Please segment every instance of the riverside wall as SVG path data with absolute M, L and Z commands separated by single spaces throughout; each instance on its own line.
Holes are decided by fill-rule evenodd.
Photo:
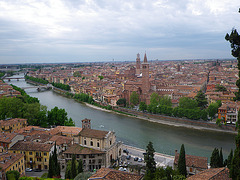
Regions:
M 119 107 L 114 107 L 114 109 L 120 111 L 124 112 L 138 116 L 141 116 L 147 118 L 151 118 L 163 121 L 175 123 L 182 124 L 184 124 L 192 126 L 204 127 L 206 128 L 219 130 L 232 131 L 233 133 L 237 132 L 235 125 L 230 125 L 226 124 L 226 125 L 219 126 L 215 123 L 209 122 L 210 121 L 197 120 L 193 120 L 181 118 L 166 116 L 157 114 L 153 114 L 144 112 L 137 111 L 125 108 Z

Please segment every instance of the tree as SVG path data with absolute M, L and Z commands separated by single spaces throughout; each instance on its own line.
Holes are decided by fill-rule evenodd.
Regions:
M 136 93 L 138 92 L 133 91 L 130 97 L 130 103 L 136 106 L 139 102 L 139 94 Z
M 200 90 L 195 97 L 196 102 L 197 100 L 198 106 L 199 107 L 201 107 L 199 108 L 204 109 L 208 103 L 204 93 Z
M 196 100 L 186 97 L 181 97 L 179 100 L 179 108 L 188 109 L 196 109 L 198 106 L 198 104 Z
M 98 76 L 98 77 L 101 81 L 104 77 L 102 76 Z
M 219 150 L 216 148 L 215 147 L 210 158 L 210 164 L 211 168 L 216 168 L 220 167 L 220 163 L 221 165 L 220 161 Z
M 157 104 L 162 105 L 172 107 L 172 102 L 170 97 L 168 96 L 160 96 L 159 99 L 159 103 Z
M 6 174 L 7 180 L 18 180 L 20 176 L 20 173 L 18 171 L 14 170 L 10 171 L 7 171 Z
M 219 106 L 218 103 L 212 103 L 208 106 L 207 111 L 208 113 L 211 118 L 214 118 L 216 114 L 218 111 Z
M 125 98 L 122 98 L 118 99 L 119 100 L 115 103 L 119 106 L 122 106 L 126 107 L 126 99 Z
M 72 157 L 71 168 L 71 176 L 73 180 L 77 175 L 76 161 L 76 157 L 74 153 Z
M 231 149 L 230 153 L 227 159 L 227 166 L 230 170 L 231 166 L 231 165 L 233 157 L 233 150 Z
M 143 111 L 147 109 L 147 104 L 144 102 L 140 102 L 139 109 L 141 111 Z
M 83 172 L 83 163 L 81 159 L 79 159 L 78 162 L 78 174 Z
M 81 73 L 79 71 L 75 71 L 73 74 L 74 77 L 81 77 Z
M 49 166 L 48 177 L 50 178 L 55 177 L 59 177 L 60 175 L 60 163 L 58 161 L 57 155 L 57 151 L 56 142 L 55 142 L 53 154 L 51 156 L 50 154 L 49 162 Z
M 219 167 L 223 167 L 223 158 L 222 149 L 221 147 L 219 154 Z
M 159 95 L 155 92 L 153 92 L 150 97 L 150 104 L 154 106 L 157 106 L 159 103 Z
M 216 88 L 216 92 L 223 92 L 227 91 L 226 87 L 222 85 L 218 84 L 217 84 L 215 88 Z
M 150 141 L 147 146 L 146 153 L 144 156 L 144 160 L 146 163 L 146 172 L 144 178 L 146 180 L 152 180 L 154 178 L 154 174 L 156 170 L 156 163 L 154 158 L 154 154 L 155 150 L 154 150 L 152 142 Z
M 238 62 L 238 68 L 239 72 L 238 77 L 240 77 L 240 36 L 235 28 L 233 28 L 231 33 L 229 36 L 228 32 L 225 37 L 226 40 L 230 42 L 232 50 L 231 53 L 232 51 L 232 56 L 237 58 Z M 235 100 L 240 100 L 240 80 L 239 78 L 236 82 L 237 88 L 238 86 L 238 90 L 235 94 Z
M 178 166 L 177 168 L 180 174 L 186 177 L 187 175 L 186 164 L 185 151 L 184 144 L 182 144 L 179 156 L 178 162 Z
M 240 127 L 238 130 L 238 134 L 235 139 L 236 144 L 236 148 L 234 152 L 230 169 L 230 177 L 235 180 L 236 179 L 240 179 Z

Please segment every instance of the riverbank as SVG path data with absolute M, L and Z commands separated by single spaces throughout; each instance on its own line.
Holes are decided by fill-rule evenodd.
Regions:
M 233 134 L 237 134 L 237 132 L 235 131 L 227 130 L 223 129 L 219 129 L 208 127 L 194 125 L 190 125 L 185 123 L 181 123 L 167 120 L 155 118 L 152 118 L 147 115 L 146 116 L 136 115 L 138 116 L 134 116 L 134 118 L 136 118 L 147 121 L 155 123 L 157 123 L 170 126 L 181 127 L 193 129 L 202 130 L 214 131 L 221 132 L 229 133 Z M 127 116 L 129 117 L 133 117 L 133 116 L 112 111 L 113 110 L 107 110 L 87 103 L 85 103 L 86 106 L 99 110 L 107 112 L 114 113 Z M 215 123 L 211 123 L 214 124 L 215 126 Z
M 203 130 L 221 132 L 229 133 L 233 134 L 237 134 L 237 131 L 235 131 L 234 126 L 226 125 L 222 125 L 222 127 L 217 126 L 214 122 L 209 122 L 197 120 L 192 120 L 167 116 L 160 115 L 156 114 L 144 113 L 139 111 L 135 111 L 130 109 L 118 107 L 114 107 L 113 110 L 104 109 L 104 108 L 83 102 L 87 106 L 101 111 L 110 112 L 125 116 L 132 117 L 151 122 L 170 126 L 187 128 L 192 129 Z M 59 90 L 58 88 L 54 88 L 53 91 L 66 97 L 65 92 Z

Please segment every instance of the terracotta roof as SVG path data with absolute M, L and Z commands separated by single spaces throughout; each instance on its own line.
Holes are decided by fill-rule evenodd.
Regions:
M 102 139 L 106 137 L 106 135 L 110 132 L 108 131 L 104 131 L 92 129 L 84 128 L 79 134 L 80 136 L 94 138 Z
M 62 133 L 75 135 L 79 134 L 80 131 L 81 133 L 82 128 L 78 127 L 62 126 L 58 126 L 50 130 L 50 133 L 53 135 L 57 135 L 55 134 Z
M 20 141 L 18 142 L 11 147 L 10 150 L 14 150 L 27 151 L 34 151 L 49 152 L 54 145 L 55 144 L 47 144 L 32 142 L 28 142 Z
M 0 156 L 0 167 L 4 170 L 8 168 L 10 166 L 18 161 L 25 155 L 23 154 L 19 154 L 21 153 L 16 154 L 12 153 L 1 153 Z
M 226 180 L 231 180 L 231 178 L 229 178 L 229 169 L 225 167 L 221 168 L 214 168 L 208 169 L 198 173 L 198 174 L 191 176 L 188 178 L 186 179 L 191 180 L 221 180 L 219 179 Z
M 11 140 L 18 135 L 15 133 L 0 133 L 0 142 L 9 143 L 11 143 Z
M 74 145 L 68 148 L 64 153 L 65 154 L 85 154 L 83 155 L 88 154 L 104 154 L 105 152 L 90 148 L 86 147 L 84 147 L 78 144 L 74 144 Z
M 73 138 L 72 137 L 68 137 L 56 135 L 52 136 L 49 140 L 50 141 L 56 142 L 56 145 L 68 144 L 68 145 L 72 143 L 73 142 Z
M 16 119 L 4 120 L 0 120 L 0 126 L 7 126 L 11 125 L 16 124 L 19 122 L 25 122 L 28 120 L 26 119 L 14 118 Z
M 191 155 L 187 155 L 187 154 L 185 155 L 186 161 L 186 166 L 188 167 L 192 167 L 204 169 L 207 169 L 208 168 L 207 161 L 208 163 L 207 158 L 208 157 L 203 157 Z M 175 155 L 174 164 L 177 165 L 178 163 L 179 155 L 180 154 L 176 152 Z
M 132 174 L 130 173 L 117 170 L 108 168 L 102 168 L 100 169 L 93 175 L 88 179 L 91 180 L 98 179 L 109 180 L 140 180 L 144 177 L 142 175 Z

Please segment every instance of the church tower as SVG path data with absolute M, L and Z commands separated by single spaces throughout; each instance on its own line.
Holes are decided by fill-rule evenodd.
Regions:
M 91 129 L 91 120 L 86 118 L 82 120 L 82 128 L 85 129 L 83 128 Z
M 140 67 L 141 68 L 140 58 L 140 54 L 138 52 L 136 60 L 136 75 L 140 75 L 141 71 Z
M 148 93 L 150 89 L 149 74 L 149 63 L 147 61 L 147 57 L 145 52 L 144 59 L 144 60 L 142 64 L 142 90 L 143 94 Z

